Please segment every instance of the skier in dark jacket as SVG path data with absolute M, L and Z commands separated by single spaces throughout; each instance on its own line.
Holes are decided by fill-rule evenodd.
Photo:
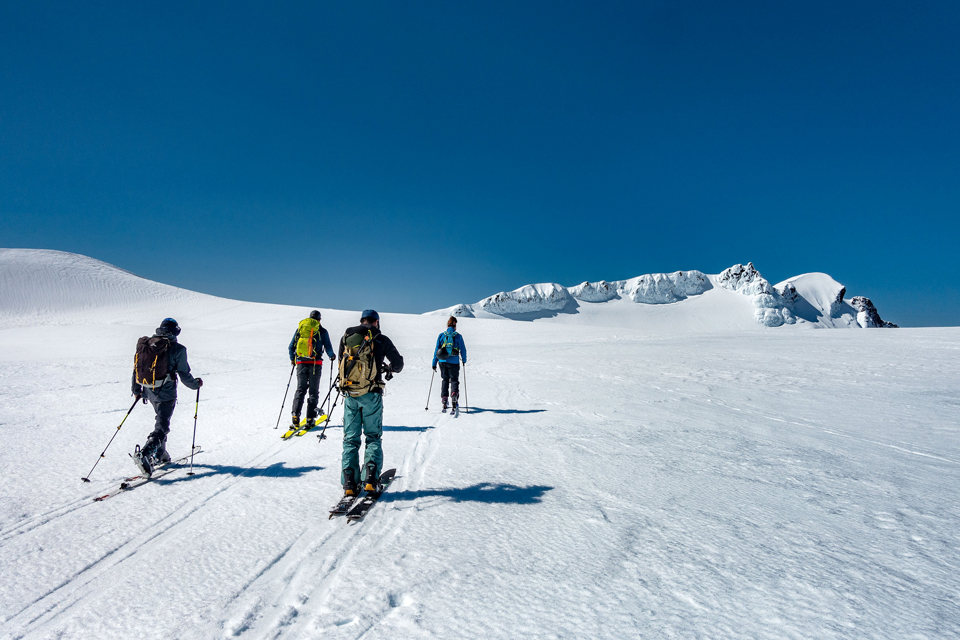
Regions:
M 145 387 L 138 383 L 136 369 L 133 374 L 132 387 L 133 394 L 151 403 L 156 415 L 154 430 L 150 433 L 143 447 L 137 447 L 134 456 L 135 463 L 145 475 L 150 476 L 155 465 L 170 462 L 170 457 L 166 450 L 166 441 L 170 428 L 170 423 L 177 401 L 177 377 L 189 388 L 193 390 L 199 389 L 203 384 L 202 379 L 192 377 L 188 363 L 186 347 L 178 343 L 177 337 L 182 330 L 173 318 L 165 318 L 156 330 L 155 337 L 166 338 L 170 343 L 167 349 L 167 376 L 161 384 L 154 388 Z
M 364 488 L 368 491 L 378 490 L 383 457 L 381 444 L 383 409 L 382 393 L 385 386 L 383 373 L 389 381 L 394 373 L 400 373 L 404 364 L 403 359 L 391 340 L 380 332 L 379 314 L 374 310 L 367 310 L 362 313 L 360 325 L 347 329 L 339 344 L 340 374 L 339 381 L 344 394 L 344 427 L 341 480 L 345 495 L 357 495 L 359 488 L 358 483 L 362 480 Z M 375 368 L 373 379 L 351 386 L 343 380 L 348 363 L 357 362 L 348 353 L 344 361 L 347 345 L 357 342 L 363 343 L 365 337 L 373 341 L 372 358 Z M 362 479 L 359 459 L 361 432 L 365 437 L 364 463 Z
M 309 397 L 307 401 L 307 426 L 312 428 L 315 424 L 319 399 L 319 388 L 323 362 L 321 354 L 325 351 L 332 363 L 336 359 L 328 333 L 320 324 L 321 315 L 318 310 L 313 310 L 307 319 L 300 322 L 288 347 L 291 364 L 296 366 L 298 382 L 292 405 L 292 427 L 300 427 L 300 415 L 305 397 L 309 390 Z
M 465 367 L 467 356 L 466 349 L 462 336 L 456 331 L 457 317 L 450 316 L 447 322 L 447 329 L 439 335 L 436 343 L 432 365 L 432 369 L 436 372 L 439 361 L 442 382 L 441 387 L 441 394 L 443 411 L 447 411 L 448 403 L 448 397 L 452 402 L 452 407 L 455 412 L 458 408 L 460 364 L 461 359 Z

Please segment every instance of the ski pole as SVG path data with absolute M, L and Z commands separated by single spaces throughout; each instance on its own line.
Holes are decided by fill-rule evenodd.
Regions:
M 428 392 L 428 396 L 426 405 L 425 410 L 429 410 L 429 403 L 430 397 L 432 393 L 432 384 L 434 380 L 436 372 L 436 370 L 434 367 L 433 372 L 431 379 L 430 386 Z
M 195 408 L 195 414 L 194 419 L 195 421 L 193 433 L 193 439 L 191 449 L 191 458 L 190 469 L 187 475 L 193 476 L 194 474 L 192 470 L 193 466 L 193 459 L 195 451 L 195 440 L 197 424 L 198 406 L 199 403 L 200 387 L 198 387 Z
M 81 478 L 83 482 L 90 482 L 89 477 L 95 468 L 99 463 L 100 459 L 104 458 L 107 450 L 119 431 L 125 421 L 141 398 L 140 394 L 136 395 L 135 400 L 117 428 L 107 445 L 86 477 Z
M 330 388 L 332 391 L 333 384 L 332 375 L 332 371 L 333 361 L 330 362 L 329 379 Z M 331 408 L 330 403 L 331 405 L 330 398 L 330 391 L 328 391 L 327 401 L 328 407 L 326 414 L 329 416 Z
M 468 391 L 466 377 L 466 364 L 464 361 L 463 365 L 464 381 L 464 393 L 466 402 L 465 413 L 469 413 L 469 406 Z
M 318 442 L 322 441 L 325 437 L 325 431 L 332 417 L 332 412 L 335 408 L 341 394 L 339 389 L 336 395 L 336 399 L 333 400 L 332 406 L 330 410 L 328 411 L 326 420 L 325 420 L 323 428 L 321 432 L 318 436 Z
M 333 384 L 331 384 L 330 389 L 329 387 L 328 393 L 323 400 L 319 404 L 320 410 L 326 404 L 328 404 L 328 400 L 331 396 L 331 395 L 333 388 Z M 325 415 L 329 415 L 329 411 L 325 413 L 327 414 Z
M 280 420 L 282 417 L 283 409 L 285 405 L 285 401 L 287 396 L 292 379 L 293 374 L 297 364 L 293 363 L 291 370 L 290 377 L 288 380 L 288 384 L 285 392 L 284 397 L 278 417 L 277 426 L 276 424 L 275 429 L 277 429 L 279 425 Z

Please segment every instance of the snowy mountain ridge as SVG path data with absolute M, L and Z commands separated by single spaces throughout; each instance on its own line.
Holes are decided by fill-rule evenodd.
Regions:
M 624 280 L 589 282 L 570 287 L 554 283 L 529 284 L 513 291 L 497 293 L 473 304 L 461 304 L 425 314 L 495 319 L 536 320 L 602 326 L 631 326 L 658 331 L 727 330 L 795 325 L 836 328 L 853 327 L 873 328 L 897 326 L 882 319 L 870 299 L 858 295 L 845 303 L 845 287 L 826 274 L 813 273 L 796 276 L 772 286 L 751 263 L 735 265 L 714 276 L 695 270 L 648 274 Z M 177 313 L 186 318 L 199 309 L 224 312 L 242 303 L 148 280 L 94 258 L 60 251 L 28 249 L 0 249 L 0 327 L 48 324 L 130 320 L 131 310 L 161 316 Z
M 502 318 L 530 320 L 580 313 L 584 303 L 594 305 L 623 300 L 642 305 L 673 305 L 704 294 L 717 295 L 718 290 L 747 296 L 753 305 L 753 320 L 765 327 L 805 324 L 834 328 L 849 327 L 873 328 L 898 326 L 881 319 L 872 302 L 867 297 L 854 297 L 849 305 L 843 301 L 847 289 L 827 274 L 813 273 L 793 277 L 774 286 L 762 276 L 752 263 L 735 265 L 716 275 L 708 275 L 696 270 L 648 274 L 625 280 L 592 282 L 586 281 L 570 288 L 556 283 L 544 283 L 528 285 L 509 292 L 500 292 L 472 304 L 459 304 L 424 315 L 452 315 L 461 317 Z M 739 306 L 730 304 L 728 311 L 743 314 Z

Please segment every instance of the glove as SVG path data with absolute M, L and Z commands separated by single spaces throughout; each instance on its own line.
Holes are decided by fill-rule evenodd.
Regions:
M 292 366 L 296 366 L 296 364 L 295 360 L 291 360 L 291 364 Z
M 432 369 L 435 373 L 437 371 L 437 367 L 438 366 L 434 365 L 433 364 Z
M 203 380 L 200 378 L 196 378 L 196 381 L 198 385 L 198 388 L 203 386 Z
M 332 355 L 329 357 L 329 361 L 332 363 L 336 361 L 336 355 Z

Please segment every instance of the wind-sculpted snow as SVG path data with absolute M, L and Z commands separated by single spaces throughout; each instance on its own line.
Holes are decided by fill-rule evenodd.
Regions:
M 675 303 L 703 293 L 713 288 L 708 276 L 696 270 L 663 274 L 650 274 L 619 281 L 584 282 L 573 287 L 567 288 L 555 283 L 528 285 L 509 292 L 501 292 L 472 305 L 462 304 L 432 313 L 472 317 L 478 312 L 495 316 L 521 316 L 546 312 L 571 313 L 577 311 L 577 302 L 600 303 L 622 299 L 641 304 L 660 305 Z
M 724 296 L 745 296 L 748 300 L 753 320 L 763 327 L 779 327 L 785 325 L 813 325 L 819 327 L 855 327 L 896 326 L 875 320 L 865 305 L 858 324 L 858 312 L 844 302 L 845 288 L 826 274 L 805 274 L 772 286 L 751 263 L 734 265 L 713 277 L 696 270 L 649 274 L 625 280 L 587 282 L 568 288 L 554 283 L 529 285 L 510 292 L 501 292 L 474 304 L 460 304 L 425 315 L 453 315 L 462 317 L 505 318 L 525 320 L 544 319 L 591 324 L 616 324 L 626 321 L 669 328 L 684 325 L 702 330 L 731 328 L 738 325 L 733 313 L 742 318 L 743 306 Z M 669 312 L 631 313 L 619 303 L 635 304 L 637 308 L 658 306 L 675 307 L 676 303 L 710 296 L 711 304 L 678 308 Z M 685 315 L 709 312 L 709 318 L 693 323 Z M 600 308 L 609 310 L 606 317 Z M 676 316 L 671 325 L 669 315 Z
M 565 309 L 572 301 L 572 297 L 565 287 L 554 283 L 545 283 L 525 286 L 510 292 L 502 292 L 481 300 L 477 305 L 481 310 L 498 315 L 522 314 L 526 313 L 548 311 L 559 311 Z
M 771 294 L 774 290 L 755 268 L 751 261 L 747 266 L 737 264 L 721 272 L 716 278 L 721 287 L 747 295 Z
M 172 315 L 175 309 L 183 309 L 199 303 L 234 307 L 234 302 L 151 281 L 95 259 L 76 254 L 50 250 L 0 249 L 0 326 L 17 326 L 61 323 L 68 317 L 74 320 L 82 316 L 92 320 L 109 316 L 115 312 L 152 305 L 163 308 L 157 311 L 164 315 Z
M 666 274 L 653 274 L 645 275 L 618 283 L 619 294 L 628 296 L 633 302 L 649 304 L 667 304 L 681 301 L 691 296 L 699 295 L 711 289 L 712 285 L 707 277 L 698 270 Z
M 859 324 L 857 320 L 857 310 L 844 301 L 846 288 L 826 273 L 809 273 L 791 278 L 776 285 L 774 289 L 795 316 L 803 322 L 812 323 L 818 326 L 837 328 L 855 328 L 870 326 Z
M 615 282 L 611 283 L 606 281 L 592 282 L 586 281 L 569 289 L 571 296 L 579 300 L 587 302 L 605 302 L 620 297 L 620 286 L 623 281 Z

